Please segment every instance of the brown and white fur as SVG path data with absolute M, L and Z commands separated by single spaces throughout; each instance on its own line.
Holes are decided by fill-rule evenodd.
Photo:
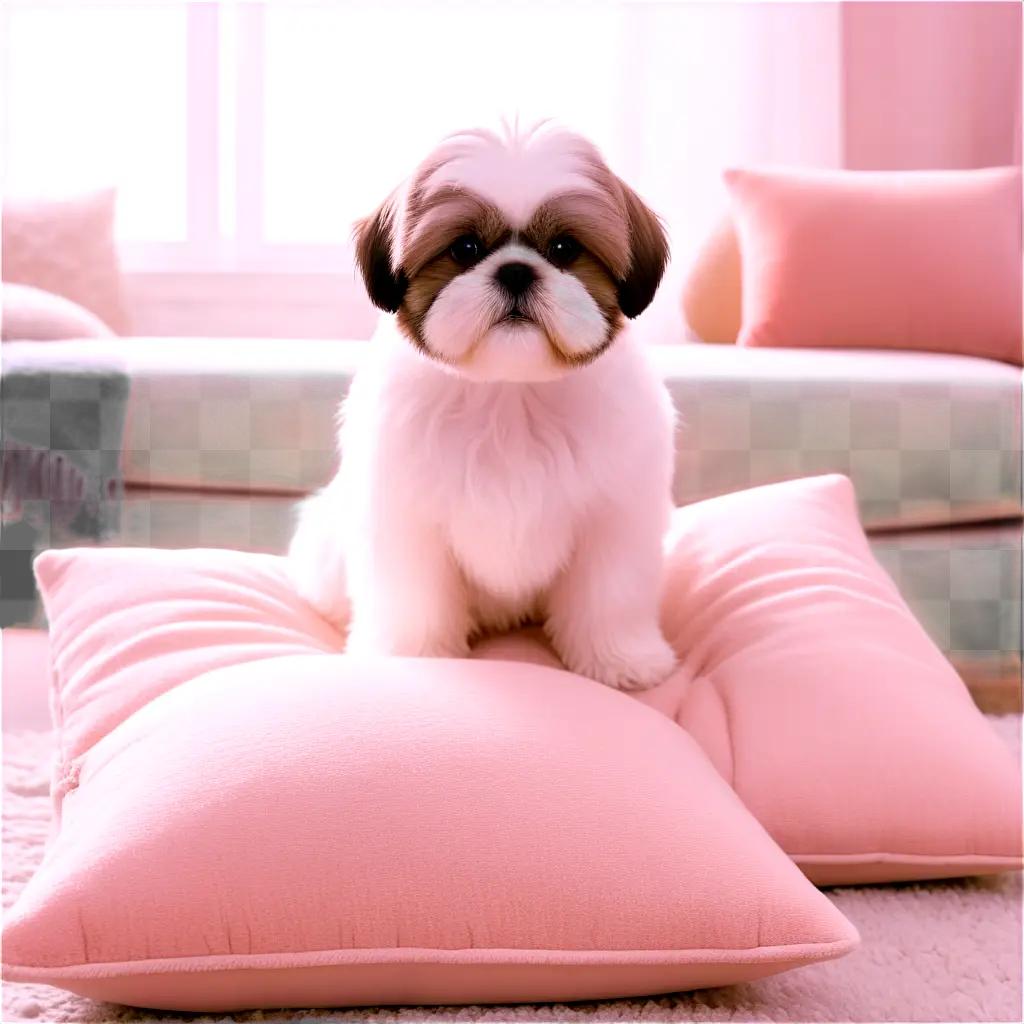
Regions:
M 540 620 L 566 667 L 619 688 L 652 686 L 666 676 L 676 660 L 658 627 L 662 537 L 668 521 L 673 460 L 673 410 L 665 388 L 624 326 L 652 300 L 667 259 L 666 237 L 656 217 L 583 138 L 545 124 L 525 132 L 470 131 L 451 137 L 357 231 L 357 259 L 372 301 L 387 312 L 343 407 L 340 470 L 327 487 L 304 504 L 289 556 L 299 591 L 326 616 L 340 622 L 351 615 L 348 651 L 363 654 L 462 656 L 476 634 Z

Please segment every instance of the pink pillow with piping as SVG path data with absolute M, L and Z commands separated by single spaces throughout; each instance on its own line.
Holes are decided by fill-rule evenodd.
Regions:
M 893 582 L 875 560 L 859 523 L 854 489 L 846 477 L 830 475 L 763 486 L 677 508 L 666 542 L 667 574 L 661 620 L 666 636 L 680 655 L 679 669 L 663 685 L 636 696 L 687 729 L 767 830 L 816 884 L 860 884 L 993 873 L 1022 867 L 1021 774 L 1017 763 L 976 707 L 963 683 L 905 604 Z M 487 640 L 473 652 L 478 656 L 560 664 L 538 629 Z
M 35 287 L 4 282 L 0 291 L 2 340 L 48 341 L 53 340 L 110 337 L 114 333 L 94 314 L 68 299 Z
M 91 736 L 72 725 L 54 792 L 61 819 L 43 864 L 5 920 L 3 950 L 5 979 L 58 985 L 91 998 L 162 1008 L 221 1012 L 254 1007 L 500 1002 L 605 998 L 726 984 L 840 956 L 856 946 L 856 931 L 768 837 L 684 730 L 629 697 L 566 671 L 505 662 L 404 659 L 362 660 L 318 652 L 323 629 L 267 560 L 240 561 L 205 553 L 215 586 L 162 606 L 176 620 L 163 629 L 152 614 L 135 620 L 143 635 L 124 633 L 125 665 L 146 648 L 164 691 L 112 726 L 110 692 Z M 108 645 L 112 589 L 97 577 L 95 630 L 57 641 L 65 667 L 71 647 L 109 664 L 120 660 Z M 55 702 L 68 724 L 88 719 L 86 673 L 71 680 L 59 668 Z M 208 642 L 229 665 L 182 681 L 191 669 L 173 663 L 172 644 Z M 56 552 L 42 560 L 51 595 L 90 559 Z M 134 618 L 136 587 L 123 551 L 106 567 L 125 587 L 117 614 Z M 144 551 L 135 568 L 150 579 L 156 567 Z M 141 703 L 126 684 L 127 706 Z
M 128 330 L 123 298 L 123 285 L 114 233 L 116 190 L 110 189 L 57 198 L 32 198 L 5 196 L 2 203 L 2 270 L 4 281 L 36 287 L 66 298 L 94 314 L 113 331 L 123 334 Z
M 742 324 L 738 342 L 749 346 L 887 348 L 948 352 L 1022 363 L 1021 274 L 1021 171 L 1016 166 L 975 170 L 915 171 L 727 170 L 724 176 L 730 192 L 742 258 Z
M 639 699 L 668 713 L 695 738 L 753 813 L 812 880 L 819 884 L 851 884 L 970 875 L 1020 869 L 1022 865 L 1021 775 L 1018 764 L 977 708 L 962 681 L 906 605 L 893 581 L 877 563 L 859 522 L 854 488 L 846 477 L 830 475 L 759 487 L 677 509 L 667 541 L 667 584 L 661 617 L 666 636 L 683 659 L 675 677 Z
M 669 570 L 664 615 L 665 630 L 684 658 L 677 675 L 639 699 L 687 727 L 722 774 L 811 878 L 821 882 L 861 882 L 999 871 L 1020 866 L 1020 786 L 1018 769 L 870 554 L 847 479 L 833 476 L 772 485 L 678 509 L 668 544 Z M 74 886 L 44 867 L 5 937 L 6 973 L 12 979 L 49 981 L 97 997 L 179 1007 L 225 1008 L 288 1001 L 341 1000 L 333 967 L 314 988 L 314 975 L 203 973 L 195 990 L 128 960 L 89 965 L 73 961 L 81 933 L 63 926 L 81 898 L 96 899 L 92 864 L 108 865 L 108 837 L 132 826 L 141 795 L 118 807 L 124 771 L 102 789 L 90 789 L 93 767 L 134 749 L 177 779 L 171 792 L 134 760 L 129 770 L 156 788 L 160 814 L 175 816 L 168 804 L 191 806 L 178 775 L 218 778 L 234 764 L 206 764 L 207 752 L 225 744 L 245 768 L 246 733 L 252 695 L 282 691 L 281 675 L 306 687 L 304 665 L 333 679 L 329 692 L 379 693 L 390 668 L 366 674 L 356 661 L 319 655 L 342 649 L 343 639 L 293 596 L 280 558 L 234 552 L 81 549 L 49 552 L 36 561 L 52 632 L 55 713 L 62 745 L 53 787 L 56 809 L 80 808 L 57 836 L 76 852 L 47 862 L 73 874 Z M 661 753 L 661 741 L 637 734 L 638 744 L 655 743 L 661 768 L 620 753 L 620 728 L 632 729 L 631 700 L 570 675 L 489 660 L 473 667 L 463 662 L 409 662 L 388 685 L 461 681 L 460 700 L 437 716 L 462 715 L 465 692 L 502 692 L 503 715 L 534 727 L 585 719 L 553 694 L 576 679 L 574 693 L 607 694 L 613 748 L 636 801 L 675 792 L 682 771 L 702 781 L 688 793 L 717 794 L 693 765 Z M 536 630 L 484 641 L 476 658 L 558 665 Z M 89 792 L 119 808 L 117 822 L 106 816 L 83 870 L 81 852 L 93 820 Z M 513 998 L 508 990 L 461 989 L 403 990 L 401 998 Z M 388 752 L 388 777 L 416 776 L 435 761 L 424 756 L 410 765 Z M 160 856 L 166 843 L 159 837 L 139 841 L 116 863 Z M 162 746 L 136 743 L 139 719 L 163 730 Z M 521 686 L 536 686 L 543 715 L 511 698 Z M 236 696 L 205 697 L 206 687 L 227 677 Z M 632 991 L 652 991 L 663 982 L 631 975 Z M 380 1003 L 381 991 L 360 987 L 346 996 Z M 261 770 L 273 772 L 286 743 L 278 743 Z M 230 793 L 245 794 L 246 780 L 231 775 Z M 171 697 L 185 706 L 173 715 L 160 711 Z M 573 870 L 591 869 L 589 844 Z M 536 986 L 532 997 L 571 998 Z M 235 983 L 235 1003 L 214 988 Z M 486 728 L 506 736 L 501 715 Z M 326 749 L 337 757 L 337 725 Z M 317 698 L 333 723 L 331 699 Z M 181 738 L 201 728 L 201 743 Z M 673 986 L 699 982 L 677 974 Z M 347 720 L 352 708 L 344 703 L 336 713 Z M 562 770 L 535 750 L 549 771 Z M 71 960 L 54 966 L 55 950 Z M 392 789 L 372 788 L 374 801 Z M 386 721 L 388 737 L 403 732 Z M 611 807 L 601 820 L 619 821 Z M 276 705 L 271 719 L 288 718 Z M 390 709 L 408 722 L 413 714 Z
M 914 617 L 872 554 L 858 519 L 853 487 L 845 477 L 831 475 L 764 486 L 677 508 L 668 538 L 663 628 L 682 658 L 680 668 L 667 682 L 638 697 L 686 727 L 769 831 L 815 882 L 840 884 L 963 875 L 1017 868 L 1021 862 L 1020 777 L 1012 758 L 977 710 L 962 682 Z M 36 568 L 50 623 L 56 721 L 63 765 L 71 766 L 99 740 L 158 695 L 215 668 L 286 655 L 342 652 L 345 638 L 294 597 L 280 557 L 222 550 L 125 549 L 54 550 L 39 556 Z M 537 629 L 484 640 L 474 656 L 561 666 Z

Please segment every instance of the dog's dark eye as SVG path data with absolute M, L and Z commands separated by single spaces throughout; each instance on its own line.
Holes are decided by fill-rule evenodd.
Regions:
M 582 247 L 578 241 L 569 235 L 558 235 L 550 243 L 547 250 L 547 257 L 551 263 L 560 268 L 566 267 L 576 260 L 582 251 Z
M 484 256 L 484 245 L 481 239 L 475 234 L 465 234 L 456 239 L 454 243 L 450 246 L 449 253 L 452 259 L 461 266 L 467 267 L 479 261 Z

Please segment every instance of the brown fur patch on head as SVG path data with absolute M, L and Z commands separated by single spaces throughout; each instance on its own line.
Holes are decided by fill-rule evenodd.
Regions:
M 627 232 L 628 265 L 624 272 L 618 274 L 619 306 L 626 317 L 633 318 L 643 311 L 652 301 L 665 269 L 669 254 L 668 240 L 660 219 L 621 178 L 612 173 L 595 148 L 591 147 L 579 151 L 589 178 L 600 191 L 610 196 L 621 213 Z
M 622 207 L 609 194 L 576 191 L 561 194 L 548 199 L 537 208 L 523 233 L 524 240 L 543 254 L 552 240 L 561 233 L 571 235 L 616 278 L 624 277 L 629 267 L 629 231 Z
M 545 256 L 551 242 L 560 235 L 569 235 L 583 246 L 583 252 L 563 270 L 573 275 L 583 284 L 599 309 L 607 324 L 606 338 L 600 347 L 583 354 L 565 352 L 554 338 L 551 345 L 560 361 L 576 367 L 592 361 L 610 345 L 623 323 L 618 300 L 618 279 L 628 271 L 629 261 L 628 228 L 622 209 L 614 203 L 608 194 L 576 191 L 552 197 L 538 207 L 522 234 L 523 241 Z
M 423 325 L 433 301 L 445 286 L 466 270 L 450 256 L 449 247 L 462 234 L 478 235 L 487 250 L 501 245 L 511 234 L 504 218 L 495 206 L 469 190 L 446 184 L 428 195 L 414 187 L 407 208 L 403 245 L 402 268 L 409 282 L 398 315 L 398 324 L 415 344 L 430 354 L 423 335 Z
M 388 312 L 395 312 L 402 302 L 408 282 L 403 272 L 393 264 L 394 230 L 396 200 L 393 194 L 370 216 L 358 222 L 355 229 L 356 259 L 371 301 L 379 308 Z
M 428 262 L 412 279 L 406 291 L 405 299 L 398 311 L 397 322 L 400 328 L 413 343 L 427 354 L 441 358 L 431 351 L 425 340 L 424 327 L 427 314 L 436 297 L 447 284 L 464 271 L 446 252 Z
M 566 349 L 552 330 L 545 328 L 545 333 L 555 358 L 566 366 L 577 368 L 590 364 L 611 345 L 624 323 L 618 303 L 617 288 L 605 265 L 585 251 L 564 271 L 575 276 L 587 290 L 604 319 L 606 327 L 602 342 L 586 351 L 573 351 Z
M 630 268 L 624 279 L 619 282 L 619 304 L 624 316 L 631 318 L 640 314 L 652 301 L 665 270 L 669 254 L 668 240 L 661 222 L 632 189 L 619 179 L 616 179 L 620 188 L 629 226 L 630 246 Z
M 402 257 L 402 268 L 411 279 L 429 262 L 445 251 L 455 239 L 464 234 L 473 233 L 480 237 L 488 249 L 494 246 L 509 230 L 504 218 L 495 206 L 469 190 L 453 185 L 445 185 L 427 196 L 421 196 L 407 205 Z

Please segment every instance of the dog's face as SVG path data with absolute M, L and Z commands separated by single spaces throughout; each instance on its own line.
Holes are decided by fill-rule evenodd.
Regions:
M 396 313 L 401 330 L 423 353 L 456 372 L 478 380 L 551 380 L 595 359 L 611 345 L 625 318 L 635 317 L 651 302 L 669 255 L 665 235 L 655 215 L 606 166 L 596 148 L 577 135 L 543 126 L 504 138 L 482 130 L 451 136 L 420 166 L 409 182 L 357 227 L 357 256 L 370 298 L 379 308 Z

